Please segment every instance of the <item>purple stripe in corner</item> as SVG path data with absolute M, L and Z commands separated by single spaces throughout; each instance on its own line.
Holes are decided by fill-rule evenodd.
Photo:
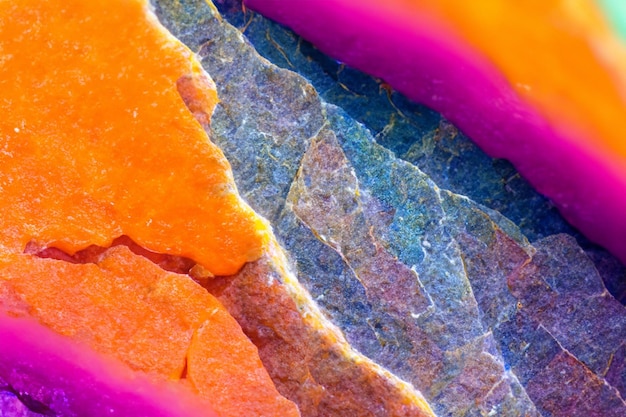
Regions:
M 83 416 L 98 417 L 103 416 L 181 417 L 194 416 L 216 417 L 214 413 L 196 397 L 172 385 L 155 384 L 145 375 L 132 371 L 113 359 L 104 357 L 55 333 L 31 319 L 8 317 L 0 310 L 0 381 L 16 392 L 35 400 L 58 416 Z
M 245 0 L 246 5 L 291 28 L 326 53 L 347 64 L 382 79 L 407 96 L 440 112 L 492 156 L 510 160 L 538 191 L 552 199 L 566 219 L 592 240 L 603 245 L 626 264 L 626 171 L 609 155 L 601 155 L 595 148 L 580 145 L 592 142 L 563 126 L 552 126 L 533 108 L 519 98 L 503 76 L 490 62 L 457 36 L 435 22 L 426 19 L 409 21 L 397 16 L 393 18 L 358 1 L 340 0 Z

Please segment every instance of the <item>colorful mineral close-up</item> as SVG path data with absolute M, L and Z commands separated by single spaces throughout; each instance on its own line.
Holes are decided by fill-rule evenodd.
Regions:
M 626 415 L 626 141 L 619 126 L 626 122 L 626 3 L 619 0 L 541 1 L 379 0 L 0 0 L 0 417 L 185 416 L 214 417 L 622 417 Z
M 509 160 L 534 187 L 553 201 L 566 219 L 595 242 L 603 245 L 626 263 L 626 143 L 619 125 L 626 117 L 626 44 L 595 0 L 506 2 L 498 0 L 465 1 L 461 0 L 337 0 L 317 1 L 246 0 L 245 4 L 288 26 L 337 60 L 381 78 L 412 99 L 440 112 L 492 156 Z M 618 6 L 607 6 L 607 11 L 616 15 Z

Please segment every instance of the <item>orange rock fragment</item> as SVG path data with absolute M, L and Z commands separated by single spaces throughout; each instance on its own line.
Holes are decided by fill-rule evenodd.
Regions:
M 255 416 L 299 416 L 296 406 L 278 394 L 258 355 L 257 350 L 219 301 L 187 276 L 164 271 L 148 260 L 133 253 L 125 246 L 117 246 L 106 251 L 97 264 L 77 264 L 20 254 L 3 257 L 0 261 L 0 294 L 11 294 L 3 309 L 15 315 L 29 314 L 56 332 L 87 344 L 96 351 L 118 358 L 135 370 L 147 372 L 162 378 L 177 380 L 186 376 L 195 390 L 223 417 L 244 415 Z
M 13 289 L 30 307 L 30 314 L 48 327 L 57 332 L 88 344 L 98 351 L 118 357 L 135 369 L 163 375 L 169 378 L 179 379 L 185 366 L 186 354 L 193 333 L 205 318 L 207 308 L 211 306 L 212 298 L 187 277 L 165 272 L 147 260 L 135 255 L 122 245 L 108 250 L 99 264 L 76 264 L 50 259 L 42 259 L 27 255 L 15 255 L 0 264 L 1 285 Z
M 206 124 L 217 101 L 214 86 L 188 49 L 159 26 L 143 0 L 78 0 L 48 1 L 28 0 L 17 2 L 2 0 L 0 4 L 0 112 L 3 116 L 0 122 L 0 244 L 8 252 L 22 252 L 30 240 L 44 246 L 54 246 L 70 254 L 93 244 L 107 247 L 117 236 L 126 235 L 149 250 L 192 258 L 214 275 L 233 274 L 246 262 L 258 258 L 267 242 L 267 227 L 237 195 L 229 165 L 220 150 L 210 142 L 195 115 Z
M 212 309 L 209 317 L 194 334 L 187 358 L 187 378 L 203 397 L 211 400 L 211 405 L 224 416 L 267 416 L 294 417 L 300 415 L 296 406 L 279 393 L 262 363 L 257 349 L 244 334 L 235 320 L 220 303 L 216 302 L 221 307 Z

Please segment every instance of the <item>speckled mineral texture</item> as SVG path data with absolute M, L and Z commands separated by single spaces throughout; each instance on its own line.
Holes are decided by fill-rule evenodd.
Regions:
M 537 194 L 517 173 L 509 162 L 490 158 L 437 112 L 411 102 L 379 80 L 347 67 L 320 53 L 309 43 L 285 28 L 242 6 L 240 0 L 216 0 L 216 4 L 225 17 L 242 31 L 264 57 L 279 66 L 300 73 L 308 79 L 326 102 L 338 105 L 353 118 L 368 127 L 374 134 L 375 140 L 392 151 L 397 157 L 407 160 L 429 175 L 439 186 L 467 196 L 480 203 L 499 211 L 515 222 L 530 239 L 560 232 L 573 232 L 558 214 L 557 210 L 544 198 Z
M 572 236 L 552 233 L 569 230 L 565 225 L 550 226 L 543 216 L 560 221 L 542 198 L 523 192 L 522 205 L 509 207 L 509 197 L 494 206 L 484 194 L 470 193 L 475 185 L 515 189 L 516 175 L 494 163 L 495 174 L 456 171 L 462 165 L 474 166 L 475 162 L 463 162 L 458 149 L 438 155 L 462 135 L 430 111 L 431 122 L 399 121 L 409 112 L 397 104 L 401 98 L 383 88 L 380 95 L 391 104 L 397 123 L 383 117 L 378 127 L 354 121 L 358 112 L 368 117 L 367 103 L 358 100 L 344 109 L 326 103 L 306 79 L 263 60 L 240 33 L 201 0 L 155 1 L 158 16 L 169 29 L 199 55 L 217 85 L 221 101 L 212 119 L 212 136 L 231 162 L 240 192 L 253 207 L 269 219 L 290 258 L 298 280 L 354 348 L 422 391 L 438 416 L 625 416 L 626 309 L 604 287 L 601 275 L 620 274 L 621 269 L 596 252 L 583 251 Z M 393 415 L 392 406 L 399 392 L 378 373 L 366 373 L 326 340 L 307 317 L 307 298 L 298 298 L 288 274 L 269 261 L 245 267 L 237 276 L 218 279 L 208 287 L 221 298 L 257 346 L 280 391 L 299 404 L 304 416 Z M 321 89 L 325 98 L 343 90 L 358 98 L 362 91 L 344 84 L 343 71 Z M 418 144 L 386 144 L 386 135 L 400 125 L 406 137 L 427 138 Z M 241 26 L 247 33 L 259 18 L 254 15 Z M 446 190 L 462 179 L 468 182 L 454 193 Z M 352 408 L 357 397 L 370 400 L 367 406 Z M 278 42 L 270 27 L 264 34 L 270 44 Z M 379 85 L 363 82 L 361 89 L 379 91 Z M 298 57 L 278 48 L 292 65 Z M 521 223 L 521 228 L 494 209 L 499 209 Z M 442 168 L 441 160 L 457 161 Z M 429 111 L 414 106 L 415 113 Z M 458 193 L 470 194 L 478 203 Z M 341 398 L 342 409 L 334 408 Z M 231 0 L 222 7 L 233 8 Z M 376 410 L 379 401 L 387 405 Z
M 302 416 L 342 416 L 346 415 L 365 416 L 426 417 L 433 415 L 424 411 L 415 401 L 411 392 L 398 385 L 386 375 L 347 350 L 344 339 L 315 318 L 316 313 L 306 306 L 311 302 L 293 290 L 285 280 L 289 279 L 272 258 L 267 257 L 248 265 L 236 276 L 216 278 L 208 287 L 222 302 L 239 322 L 246 333 L 258 347 L 263 362 L 270 371 L 278 389 L 299 405 Z
M 299 73 L 307 78 L 326 102 L 338 105 L 353 118 L 371 130 L 377 143 L 389 149 L 398 157 L 415 165 L 430 176 L 438 186 L 469 197 L 480 204 L 498 211 L 513 221 L 531 242 L 559 232 L 573 235 L 595 262 L 610 292 L 626 305 L 626 268 L 606 251 L 594 245 L 565 222 L 551 202 L 536 192 L 506 160 L 490 158 L 438 113 L 409 101 L 402 95 L 392 90 L 382 81 L 345 66 L 322 54 L 309 43 L 285 28 L 242 6 L 241 0 L 218 0 L 216 4 L 225 17 L 245 34 L 262 56 L 279 66 Z
M 0 386 L 0 417 L 38 417 L 52 415 L 48 407 L 24 395 L 15 392 L 7 386 Z M 40 412 L 32 411 L 36 410 Z
M 156 3 L 156 12 L 165 25 L 179 25 L 170 28 L 176 35 L 199 53 L 207 69 L 214 72 L 223 85 L 232 87 L 232 99 L 223 99 L 212 119 L 214 139 L 225 152 L 231 163 L 242 195 L 255 204 L 258 211 L 271 219 L 279 216 L 299 165 L 286 163 L 285 159 L 300 160 L 309 144 L 300 138 L 316 135 L 325 120 L 319 98 L 312 87 L 303 84 L 300 77 L 261 61 L 255 51 L 245 44 L 240 32 L 210 15 L 212 10 L 201 1 L 186 4 L 162 2 Z M 250 338 L 257 344 L 262 359 L 281 393 L 298 404 L 304 416 L 407 416 L 424 417 L 433 415 L 419 405 L 421 397 L 413 388 L 346 348 L 344 340 L 331 326 L 312 319 L 306 304 L 312 301 L 300 298 L 283 282 L 289 279 L 281 264 L 270 257 L 246 266 L 237 276 L 216 279 L 207 286 L 228 308 Z M 206 38 L 196 43 L 186 30 L 190 27 Z M 278 129 L 277 144 L 281 153 L 272 155 L 277 149 L 268 144 Z M 245 85 L 256 78 L 255 85 L 268 87 L 253 92 Z M 260 156 L 250 165 L 248 155 Z M 241 66 L 233 65 L 233 60 L 241 61 Z M 273 103 L 274 98 L 279 98 L 281 102 Z M 186 18 L 197 21 L 179 21 Z M 247 109 L 247 114 L 241 113 L 241 109 Z M 293 88 L 285 92 L 290 83 Z M 209 65 L 209 55 L 214 66 Z M 249 136 L 253 131 L 256 137 Z

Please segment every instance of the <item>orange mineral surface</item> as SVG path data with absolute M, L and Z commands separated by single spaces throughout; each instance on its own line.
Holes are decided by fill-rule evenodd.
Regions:
M 206 94 L 202 97 L 193 97 L 195 114 L 204 105 L 204 113 L 210 115 L 217 100 L 215 91 L 190 51 L 161 28 L 147 9 L 147 2 L 138 0 L 12 1 L 0 1 L 0 47 L 2 63 L 0 67 L 0 138 L 0 186 L 1 198 L 0 237 L 4 251 L 21 252 L 30 240 L 71 253 L 93 244 L 107 247 L 114 238 L 125 235 L 149 250 L 192 258 L 214 274 L 233 274 L 246 262 L 259 257 L 268 238 L 266 226 L 240 199 L 236 191 L 228 163 L 219 149 L 208 140 L 205 132 L 187 107 L 177 88 L 177 80 L 205 78 Z M 194 83 L 186 82 L 182 91 L 190 90 Z
M 194 261 L 204 276 L 233 274 L 246 262 L 256 260 L 267 248 L 270 233 L 266 224 L 238 196 L 229 166 L 220 150 L 209 141 L 201 125 L 207 125 L 217 98 L 213 84 L 189 50 L 164 30 L 142 0 L 103 0 L 15 1 L 0 0 L 0 223 L 0 308 L 13 315 L 30 315 L 57 332 L 86 345 L 103 354 L 115 356 L 136 371 L 151 374 L 157 379 L 180 380 L 208 401 L 221 416 L 298 416 L 297 407 L 279 395 L 259 359 L 257 351 L 222 305 L 187 275 L 168 272 L 122 245 L 93 252 L 91 257 L 71 256 L 87 247 L 107 247 L 121 237 L 155 253 Z M 47 260 L 31 253 L 51 249 L 65 255 Z

